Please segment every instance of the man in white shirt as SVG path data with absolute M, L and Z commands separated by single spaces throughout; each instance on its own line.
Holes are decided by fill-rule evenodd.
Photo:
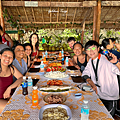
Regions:
M 88 82 L 99 97 L 105 106 L 112 116 L 114 116 L 115 112 L 116 104 L 116 100 L 120 99 L 119 98 L 119 89 L 117 75 L 120 75 L 120 68 L 119 70 L 120 63 L 118 62 L 116 57 L 112 55 L 113 57 L 113 59 L 109 62 L 103 54 L 102 56 L 99 52 L 99 44 L 95 41 L 91 40 L 86 43 L 85 48 L 87 54 L 90 58 L 85 69 L 82 74 L 82 77 Z

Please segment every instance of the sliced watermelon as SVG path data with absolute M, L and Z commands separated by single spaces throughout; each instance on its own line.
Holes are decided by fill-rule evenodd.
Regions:
M 51 70 L 51 68 L 49 66 L 46 71 L 46 72 L 50 72 Z

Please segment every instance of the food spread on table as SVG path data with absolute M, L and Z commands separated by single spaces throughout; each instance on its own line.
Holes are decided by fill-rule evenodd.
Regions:
M 51 71 L 49 72 L 47 72 L 44 76 L 48 78 L 56 78 L 54 79 L 59 78 L 63 78 L 68 77 L 68 74 L 67 74 L 63 72 L 57 71 L 52 71 L 54 72 Z
M 39 89 L 40 91 L 49 92 L 61 92 L 68 91 L 73 88 L 72 87 L 72 86 L 65 85 L 57 86 L 53 85 L 55 86 L 43 86 L 40 88 Z
M 52 80 L 47 81 L 47 85 L 63 85 L 63 81 L 61 80 L 54 79 Z
M 59 62 L 51 62 L 53 63 L 49 63 L 48 67 L 49 66 L 50 67 L 57 66 L 61 66 L 63 65 Z
M 58 71 L 65 72 L 66 70 L 66 68 L 59 66 L 55 66 L 57 67 L 48 67 L 46 70 L 46 72 L 54 71 Z
M 50 104 L 60 104 L 64 102 L 65 102 L 66 99 L 64 95 L 60 94 L 47 94 L 44 98 L 43 97 L 44 101 Z
M 61 119 L 68 120 L 69 119 L 69 115 L 68 117 L 67 113 L 66 109 L 65 109 L 60 106 L 57 107 L 51 108 L 49 108 L 45 109 L 43 113 L 43 119 L 41 120 L 49 120 L 47 119 L 52 120 L 56 120 L 60 119 L 63 120 Z

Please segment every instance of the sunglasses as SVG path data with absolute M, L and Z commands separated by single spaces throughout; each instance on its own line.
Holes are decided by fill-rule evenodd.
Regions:
M 93 50 L 93 51 L 97 48 L 95 47 L 91 47 L 93 48 L 88 48 L 87 51 Z

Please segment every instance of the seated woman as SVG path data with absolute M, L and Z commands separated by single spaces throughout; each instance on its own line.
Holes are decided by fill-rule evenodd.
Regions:
M 73 45 L 73 50 L 75 55 L 73 57 L 73 63 L 75 67 L 81 71 L 81 74 L 83 72 L 86 66 L 89 59 L 89 57 L 85 54 L 83 54 L 83 49 L 84 51 L 83 45 L 80 43 L 78 42 Z
M 6 48 L 2 50 L 0 54 L 0 113 L 2 112 L 5 106 L 8 101 L 7 97 L 8 98 L 10 98 L 10 95 L 13 88 L 15 88 L 22 83 L 22 79 L 23 75 L 15 68 L 17 67 L 12 66 L 12 62 L 14 58 L 14 54 L 12 50 L 10 48 Z M 13 75 L 17 78 L 16 82 L 13 83 Z
M 25 43 L 24 45 L 25 53 L 23 58 L 26 63 L 27 63 L 27 67 L 30 67 L 31 59 L 32 46 L 28 43 Z
M 23 59 L 23 57 L 25 53 L 24 52 L 24 48 L 22 44 L 18 44 L 12 49 L 14 49 L 15 57 L 15 59 L 13 61 L 13 65 L 17 68 L 19 72 L 23 75 L 27 72 L 27 64 Z M 13 78 L 14 82 L 16 79 L 17 78 Z
M 38 57 L 39 43 L 39 39 L 38 34 L 34 33 L 32 35 L 31 33 L 30 40 L 29 38 L 30 43 L 33 48 L 32 54 L 31 57 L 33 59 Z

